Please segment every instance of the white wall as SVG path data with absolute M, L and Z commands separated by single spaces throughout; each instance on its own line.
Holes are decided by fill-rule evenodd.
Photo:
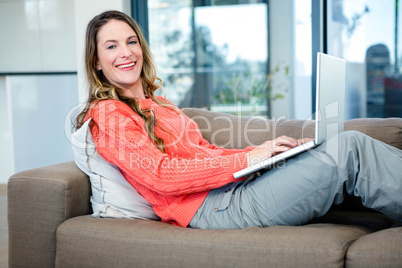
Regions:
M 25 170 L 67 161 L 73 160 L 73 156 L 71 146 L 64 133 L 64 124 L 67 113 L 77 102 L 78 97 L 77 90 L 77 78 L 75 74 L 70 75 L 15 75 L 6 77 L 8 106 L 12 119 L 11 123 L 12 135 L 12 145 L 14 161 L 14 172 Z
M 70 55 L 75 55 L 75 41 L 74 20 L 73 0 L 0 0 L 0 30 L 2 38 L 2 42 L 0 42 L 0 72 L 32 72 L 55 71 L 76 71 L 76 58 Z
M 0 76 L 0 184 L 5 184 L 10 176 L 14 173 L 14 162 L 13 149 L 11 121 L 7 96 L 6 80 L 5 76 Z

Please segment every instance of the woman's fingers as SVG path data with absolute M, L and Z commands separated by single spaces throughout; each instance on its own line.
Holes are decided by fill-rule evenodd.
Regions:
M 271 157 L 283 152 L 284 152 L 292 148 L 293 147 L 283 146 L 277 146 L 273 147 L 270 151 L 270 156 L 268 157 Z
M 284 152 L 290 149 L 291 149 L 291 147 L 285 146 L 281 145 L 283 146 L 274 146 L 263 150 L 261 149 L 257 150 L 255 149 L 247 153 L 248 165 L 252 165 L 260 163 L 260 162 L 265 160 L 280 153 Z
M 297 141 L 299 145 L 306 143 L 315 139 L 310 138 L 301 138 L 303 139 L 298 139 Z
M 249 164 L 256 164 L 260 162 L 273 156 L 286 151 L 297 146 L 312 140 L 313 139 L 305 138 L 297 140 L 293 138 L 286 136 L 281 136 L 271 141 L 267 141 L 262 144 L 251 151 L 247 153 Z
M 286 136 L 282 136 L 273 140 L 274 144 L 274 146 L 279 145 L 284 145 L 292 148 L 298 145 L 298 143 L 296 139 Z
M 293 138 L 286 136 L 281 136 L 271 141 L 267 141 L 256 148 L 258 148 L 266 150 L 268 150 L 277 146 L 285 146 L 291 148 L 295 147 L 295 146 L 299 145 L 297 140 Z

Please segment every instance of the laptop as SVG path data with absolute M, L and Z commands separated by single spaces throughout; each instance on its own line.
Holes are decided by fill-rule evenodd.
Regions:
M 344 111 L 346 64 L 345 60 L 324 54 L 319 52 L 317 55 L 316 92 L 315 132 L 315 139 L 299 146 L 293 148 L 285 152 L 278 154 L 259 163 L 248 167 L 232 174 L 236 178 L 240 178 L 265 169 L 272 168 L 276 163 L 281 163 L 287 159 L 317 146 L 326 140 L 344 130 Z

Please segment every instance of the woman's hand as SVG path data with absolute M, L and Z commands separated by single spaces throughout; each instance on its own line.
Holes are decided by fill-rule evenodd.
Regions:
M 290 149 L 312 140 L 307 138 L 297 140 L 293 138 L 286 136 L 282 136 L 273 140 L 265 142 L 251 151 L 247 153 L 248 165 L 249 166 L 256 164 L 275 155 L 286 151 Z
M 315 139 L 310 138 L 301 138 L 303 139 L 298 139 L 297 141 L 299 146 L 300 145 L 306 143 Z

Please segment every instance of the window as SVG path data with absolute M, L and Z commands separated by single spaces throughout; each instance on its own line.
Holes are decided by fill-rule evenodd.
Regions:
M 311 116 L 312 110 L 312 41 L 312 8 L 311 10 L 312 5 L 311 0 L 298 0 L 294 2 L 294 43 L 293 47 L 294 53 L 294 60 L 292 68 L 294 69 L 294 87 L 293 94 L 294 104 L 294 117 L 300 119 L 305 119 Z
M 335 56 L 341 57 L 347 60 L 346 110 L 345 114 L 347 118 L 364 117 L 379 117 L 402 116 L 402 80 L 400 76 L 401 46 L 398 41 L 401 34 L 401 26 L 398 20 L 398 0 L 330 0 L 327 7 L 328 17 L 328 53 Z
M 268 69 L 268 6 L 266 1 L 238 1 L 234 0 L 230 1 L 148 0 L 149 41 L 157 66 L 159 75 L 163 80 L 168 99 L 180 107 L 205 107 L 214 111 L 226 112 L 241 115 L 268 115 L 269 91 L 270 87 Z
M 400 78 L 402 57 L 402 45 L 400 39 L 402 28 L 399 16 L 402 7 L 398 4 L 398 0 L 330 0 L 326 1 L 314 0 L 284 0 L 278 1 L 254 0 L 148 0 L 148 22 L 150 45 L 155 57 L 159 74 L 164 81 L 164 85 L 169 99 L 180 107 L 205 107 L 211 110 L 232 113 L 239 115 L 257 115 L 305 119 L 313 112 L 315 97 L 315 54 L 311 51 L 321 51 L 347 60 L 345 119 L 364 117 L 379 117 L 402 116 L 402 79 Z M 321 24 L 321 17 L 326 20 Z M 285 85 L 282 92 L 280 86 Z

